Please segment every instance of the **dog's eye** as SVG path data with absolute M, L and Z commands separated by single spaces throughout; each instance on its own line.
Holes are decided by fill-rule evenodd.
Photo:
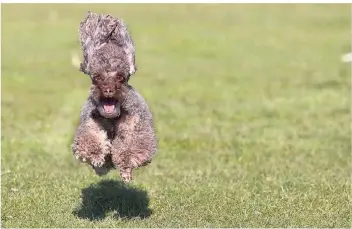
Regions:
M 119 82 L 123 81 L 124 77 L 125 76 L 121 73 L 119 74 L 117 74 L 115 78 L 115 82 Z
M 101 82 L 101 77 L 100 76 L 96 76 L 94 79 L 94 80 L 99 82 L 100 80 Z

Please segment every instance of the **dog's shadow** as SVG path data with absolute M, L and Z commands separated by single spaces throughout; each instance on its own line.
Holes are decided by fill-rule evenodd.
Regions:
M 148 206 L 149 204 L 149 200 L 147 192 L 130 186 L 118 181 L 110 180 L 103 180 L 96 184 L 93 184 L 82 190 L 82 202 L 80 206 L 72 212 L 73 214 L 80 218 L 92 220 L 100 220 L 106 217 L 107 212 L 115 211 L 114 217 L 123 219 L 142 218 L 148 218 L 152 213 Z

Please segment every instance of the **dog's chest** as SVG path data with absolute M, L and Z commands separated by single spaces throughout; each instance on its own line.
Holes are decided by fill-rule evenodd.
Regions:
M 121 113 L 121 114 L 118 118 L 112 119 L 108 119 L 101 117 L 95 117 L 101 128 L 105 131 L 106 131 L 108 138 L 111 140 L 117 137 L 121 138 L 123 140 L 129 140 L 127 139 L 132 138 L 135 133 L 140 120 L 138 116 L 132 115 L 125 113 Z
M 115 134 L 116 119 L 112 119 L 100 118 L 97 120 L 101 128 L 105 131 L 106 131 L 108 138 L 112 140 L 114 138 Z
M 122 113 L 120 117 L 117 119 L 115 127 L 115 132 L 117 136 L 123 139 L 127 137 L 130 137 L 134 135 L 136 131 L 136 127 L 138 126 L 139 122 L 139 117 L 134 115 L 131 115 L 126 113 Z

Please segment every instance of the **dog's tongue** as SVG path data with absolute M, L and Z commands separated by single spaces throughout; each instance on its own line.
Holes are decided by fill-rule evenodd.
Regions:
M 107 113 L 113 113 L 115 108 L 115 105 L 111 104 L 104 104 L 103 108 L 104 106 L 104 111 Z

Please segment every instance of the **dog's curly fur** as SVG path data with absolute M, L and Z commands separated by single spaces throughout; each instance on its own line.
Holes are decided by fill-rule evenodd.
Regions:
M 134 49 L 132 40 L 125 26 L 120 19 L 107 15 L 99 15 L 88 12 L 87 17 L 81 22 L 79 32 L 84 59 L 80 70 L 92 77 L 92 84 L 88 98 L 82 108 L 80 116 L 80 122 L 75 134 L 72 146 L 72 150 L 77 159 L 92 166 L 98 176 L 106 175 L 112 168 L 119 169 L 121 178 L 125 182 L 132 181 L 132 170 L 150 163 L 157 150 L 157 141 L 154 131 L 153 116 L 145 100 L 128 82 L 129 76 L 135 72 Z M 109 112 L 106 111 L 106 107 L 110 107 Z
M 102 71 L 102 70 L 110 72 L 119 69 L 127 70 L 129 75 L 127 79 L 137 71 L 137 68 L 135 62 L 135 50 L 134 43 L 130 35 L 124 22 L 120 18 L 114 17 L 108 14 L 98 14 L 88 11 L 85 19 L 80 23 L 79 30 L 79 37 L 84 59 L 80 69 L 83 72 L 89 75 L 93 75 Z

